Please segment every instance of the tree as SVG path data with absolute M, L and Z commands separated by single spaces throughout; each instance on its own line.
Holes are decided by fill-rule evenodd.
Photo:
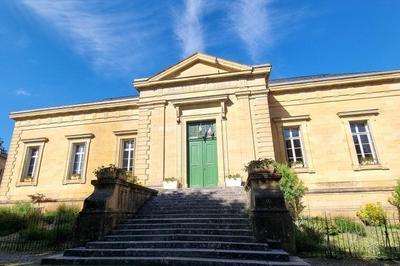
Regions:
M 284 194 L 285 201 L 290 213 L 293 218 L 297 218 L 305 207 L 302 202 L 302 199 L 307 189 L 302 180 L 300 180 L 295 172 L 288 165 L 276 163 L 277 170 L 282 176 L 280 183 L 281 190 Z
M 5 154 L 6 152 L 6 150 L 3 145 L 4 143 L 4 142 L 0 137 L 0 154 Z
M 398 216 L 399 221 L 400 219 L 400 182 L 399 180 L 397 184 L 394 189 L 394 190 L 388 200 L 388 202 L 392 205 L 397 208 Z

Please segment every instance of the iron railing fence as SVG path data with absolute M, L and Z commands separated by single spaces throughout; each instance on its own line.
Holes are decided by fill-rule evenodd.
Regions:
M 348 257 L 361 258 L 390 259 L 400 259 L 400 224 L 399 219 L 394 217 L 390 218 L 386 217 L 379 225 L 364 225 L 358 218 L 336 217 L 332 217 L 328 214 L 323 217 L 300 217 L 295 222 L 295 233 L 297 250 L 300 255 L 336 258 Z
M 76 214 L 66 213 L 53 216 L 45 216 L 39 213 L 35 214 L 30 214 L 25 216 L 13 215 L 5 217 L 1 217 L 0 222 L 0 250 L 7 251 L 22 251 L 26 252 L 49 251 L 54 251 L 66 249 L 74 246 L 73 238 L 74 228 L 76 220 Z

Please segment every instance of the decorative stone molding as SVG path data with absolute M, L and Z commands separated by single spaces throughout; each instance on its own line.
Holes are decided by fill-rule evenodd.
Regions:
M 365 116 L 379 115 L 379 109 L 369 109 L 367 110 L 360 110 L 352 111 L 338 112 L 337 115 L 342 118 L 345 117 Z
M 302 121 L 310 121 L 311 119 L 309 115 L 300 115 L 298 116 L 285 117 L 281 117 L 273 118 L 274 123 L 275 122 L 285 122 Z
M 129 135 L 133 135 L 137 134 L 137 129 L 132 129 L 134 130 L 125 130 L 113 131 L 114 135 L 119 136 Z
M 178 124 L 181 122 L 181 117 L 182 113 L 181 108 L 183 106 L 196 104 L 201 103 L 205 103 L 220 102 L 221 108 L 221 115 L 222 119 L 226 119 L 226 103 L 229 99 L 229 95 L 217 95 L 215 96 L 208 96 L 196 97 L 173 100 L 170 101 L 175 108 L 176 112 L 176 120 Z
M 70 140 L 79 139 L 91 139 L 95 137 L 94 134 L 90 133 L 85 133 L 81 134 L 67 135 L 65 135 L 66 138 Z

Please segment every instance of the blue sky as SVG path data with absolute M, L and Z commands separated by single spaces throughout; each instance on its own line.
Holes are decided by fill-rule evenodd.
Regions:
M 315 74 L 371 71 L 400 69 L 400 1 L 386 0 L 299 1 L 287 0 L 266 1 L 258 0 L 216 0 L 212 1 L 190 0 L 166 1 L 162 0 L 88 1 L 15 0 L 11 1 L 0 1 L 0 93 L 1 97 L 0 112 L 0 138 L 4 139 L 8 148 L 14 122 L 8 118 L 9 112 L 34 108 L 63 105 L 136 94 L 131 85 L 133 79 L 152 75 L 194 52 L 199 51 L 247 64 L 272 63 L 272 78 L 279 78 Z

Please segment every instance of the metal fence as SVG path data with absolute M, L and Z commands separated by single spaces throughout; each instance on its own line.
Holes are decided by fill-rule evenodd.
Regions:
M 24 216 L 15 215 L 3 216 L 0 220 L 0 250 L 7 251 L 19 251 L 30 252 L 45 251 L 49 250 L 54 251 L 66 249 L 74 246 L 73 239 L 73 235 L 76 218 L 76 215 L 68 213 L 59 214 L 52 216 L 45 216 L 38 213 Z
M 376 258 L 374 259 L 400 259 L 400 224 L 397 218 L 389 218 L 383 219 L 379 225 L 372 226 L 367 226 L 362 223 L 357 218 L 333 217 L 326 216 L 324 217 L 303 217 L 296 219 L 296 229 L 295 231 L 297 251 L 304 256 L 312 256 L 336 258 L 347 257 Z

